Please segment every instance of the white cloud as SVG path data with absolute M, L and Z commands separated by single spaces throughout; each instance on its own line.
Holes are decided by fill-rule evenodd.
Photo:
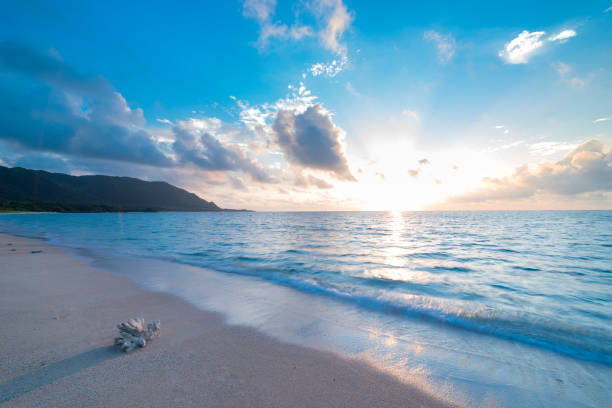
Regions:
M 299 40 L 305 37 L 314 35 L 312 28 L 308 26 L 301 25 L 297 23 L 290 27 L 285 24 L 273 20 L 276 6 L 276 0 L 245 0 L 243 4 L 243 16 L 256 20 L 260 27 L 259 39 L 256 43 L 257 47 L 261 49 L 266 47 L 270 39 L 276 38 L 284 40 L 288 39 Z
M 157 118 L 156 121 L 160 123 L 171 125 L 173 124 L 170 120 L 163 118 Z
M 604 118 L 599 118 L 593 121 L 593 123 L 597 123 L 607 121 L 611 120 L 610 119 L 609 117 L 602 117 Z
M 568 151 L 576 148 L 578 145 L 564 142 L 539 142 L 528 145 L 529 153 L 533 155 L 546 156 L 555 154 L 559 152 Z
M 340 40 L 346 30 L 349 28 L 353 18 L 344 4 L 342 0 L 313 0 L 311 6 L 315 14 L 324 21 L 325 27 L 320 31 L 319 36 L 324 47 L 329 50 L 342 55 L 346 55 L 346 46 Z
M 560 76 L 563 76 L 572 71 L 572 67 L 569 65 L 559 61 L 555 64 L 553 64 L 553 66 Z
M 328 77 L 334 77 L 342 71 L 348 62 L 348 58 L 345 56 L 341 56 L 340 58 L 332 60 L 332 62 L 328 63 L 317 63 L 312 65 L 308 70 L 314 78 L 323 74 Z
M 420 117 L 418 112 L 419 111 L 406 109 L 402 111 L 402 115 L 406 116 L 410 118 L 411 118 L 417 122 L 420 122 Z
M 507 62 L 513 64 L 520 64 L 527 63 L 529 58 L 540 48 L 545 44 L 541 40 L 541 38 L 545 33 L 544 31 L 532 32 L 531 33 L 526 30 L 524 30 L 515 38 L 507 44 L 503 50 L 499 52 L 499 56 Z
M 566 29 L 555 35 L 548 38 L 549 41 L 559 41 L 566 40 L 570 38 L 574 37 L 577 35 L 576 31 L 570 29 Z
M 430 30 L 423 33 L 425 34 L 423 36 L 425 40 L 435 41 L 438 52 L 438 59 L 442 62 L 446 62 L 450 61 L 453 57 L 455 53 L 456 49 L 456 42 L 454 38 L 451 33 L 444 35 L 439 33 L 434 30 Z
M 259 37 L 256 43 L 257 48 L 264 49 L 271 39 L 289 40 L 299 40 L 303 38 L 318 35 L 322 45 L 327 49 L 346 57 L 346 45 L 340 42 L 344 32 L 349 28 L 353 18 L 342 0 L 310 0 L 300 3 L 305 6 L 305 10 L 313 14 L 317 19 L 318 29 L 296 22 L 290 26 L 280 21 L 276 21 L 274 17 L 276 6 L 276 0 L 245 0 L 243 4 L 243 16 L 255 20 L 260 27 Z

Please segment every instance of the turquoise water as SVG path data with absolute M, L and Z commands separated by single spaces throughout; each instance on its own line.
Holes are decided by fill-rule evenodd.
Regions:
M 549 212 L 430 212 L 228 213 L 29 214 L 0 215 L 0 230 L 45 238 L 62 245 L 100 250 L 124 255 L 156 258 L 203 267 L 224 273 L 248 275 L 279 285 L 291 287 L 309 295 L 330 298 L 359 309 L 368 310 L 384 319 L 391 315 L 395 322 L 421 320 L 458 330 L 520 343 L 574 359 L 612 366 L 612 211 L 553 211 Z

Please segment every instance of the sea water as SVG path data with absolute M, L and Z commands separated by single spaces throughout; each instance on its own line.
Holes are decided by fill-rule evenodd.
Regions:
M 518 212 L 415 212 L 191 213 L 17 214 L 0 216 L 1 231 L 46 238 L 57 245 L 85 249 L 98 266 L 126 275 L 150 289 L 173 293 L 204 309 L 222 312 L 232 323 L 249 325 L 283 340 L 366 358 L 381 368 L 412 381 L 418 380 L 468 405 L 535 406 L 612 406 L 612 211 L 524 211 Z

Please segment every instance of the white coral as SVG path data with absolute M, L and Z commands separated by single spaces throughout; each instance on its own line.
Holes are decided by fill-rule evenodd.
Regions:
M 138 347 L 145 347 L 148 341 L 160 336 L 161 325 L 160 321 L 156 320 L 152 323 L 148 323 L 145 330 L 145 323 L 144 319 L 139 317 L 140 318 L 132 318 L 125 322 L 120 323 L 117 327 L 119 330 L 120 337 L 115 338 L 115 344 L 120 346 L 123 352 L 129 352 Z

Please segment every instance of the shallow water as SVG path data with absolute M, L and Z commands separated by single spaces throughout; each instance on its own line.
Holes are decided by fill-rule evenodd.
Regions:
M 100 263 L 152 289 L 175 293 L 201 307 L 221 311 L 240 324 L 249 324 L 288 341 L 307 343 L 369 357 L 406 373 L 427 372 L 427 377 L 479 400 L 479 406 L 493 393 L 498 401 L 516 401 L 518 389 L 523 402 L 535 406 L 601 406 L 611 401 L 608 390 L 612 384 L 612 211 L 606 211 L 554 212 L 264 213 L 40 214 L 1 215 L 0 229 L 9 232 L 41 236 L 61 245 L 93 249 Z M 188 264 L 213 270 L 181 267 L 149 267 L 147 274 L 137 267 L 126 268 L 128 258 L 107 257 L 100 254 L 135 256 Z

